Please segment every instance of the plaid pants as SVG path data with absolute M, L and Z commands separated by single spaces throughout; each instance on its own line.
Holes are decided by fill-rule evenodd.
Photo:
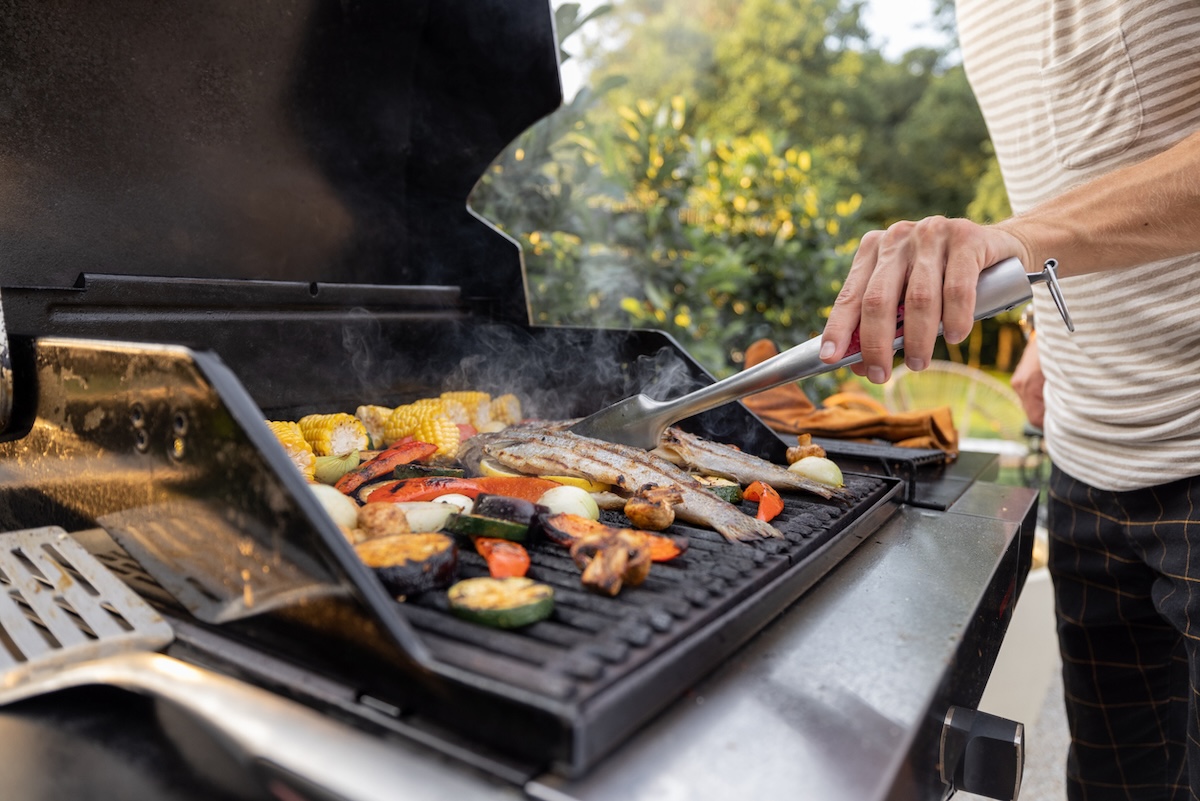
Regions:
M 1200 477 L 1135 492 L 1098 491 L 1054 468 L 1049 489 L 1050 570 L 1055 590 L 1058 636 L 1062 656 L 1065 698 L 1071 741 L 1067 765 L 1068 798 L 1074 801 L 1175 801 L 1200 798 L 1200 733 L 1196 692 L 1200 685 Z

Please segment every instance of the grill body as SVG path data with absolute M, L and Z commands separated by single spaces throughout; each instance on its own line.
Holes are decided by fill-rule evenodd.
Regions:
M 450 388 L 517 392 L 533 416 L 574 418 L 640 390 L 666 398 L 712 380 L 669 336 L 651 332 L 531 327 L 519 248 L 466 206 L 471 188 L 503 146 L 561 102 L 551 9 L 538 0 L 280 0 L 178 4 L 30 0 L 0 7 L 0 161 L 0 287 L 13 358 L 14 416 L 0 446 L 0 522 L 7 530 L 57 524 L 74 533 L 177 626 L 176 654 L 311 703 L 352 724 L 418 746 L 406 757 L 442 761 L 456 775 L 470 765 L 487 775 L 483 796 L 518 785 L 536 797 L 606 797 L 654 770 L 631 759 L 659 726 L 686 725 L 687 694 L 726 685 L 731 664 L 762 664 L 763 630 L 793 629 L 798 608 L 827 592 L 829 571 L 887 533 L 919 539 L 922 521 L 900 505 L 914 478 L 851 474 L 854 501 L 846 507 L 789 495 L 780 543 L 735 548 L 696 528 L 686 562 L 663 570 L 642 593 L 607 601 L 571 589 L 560 552 L 535 551 L 535 570 L 561 587 L 565 619 L 525 636 L 468 631 L 430 599 L 403 606 L 388 597 L 314 501 L 262 422 L 372 403 L 395 404 Z M 964 613 L 941 624 L 963 636 L 932 660 L 946 672 L 922 708 L 976 702 L 1009 613 L 990 595 L 1020 586 L 1023 516 L 1010 520 L 985 501 L 987 555 L 998 567 L 980 601 L 948 604 Z M 685 422 L 688 429 L 782 463 L 785 444 L 736 403 Z M 921 715 L 906 714 L 893 755 L 911 756 L 925 798 L 941 794 Z M 859 648 L 839 670 L 867 673 Z

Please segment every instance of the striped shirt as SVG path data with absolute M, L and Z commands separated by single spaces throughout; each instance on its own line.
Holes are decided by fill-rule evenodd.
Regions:
M 964 65 L 986 121 L 1014 211 L 1018 213 L 1090 179 L 1161 152 L 1200 128 L 1200 0 L 957 0 L 957 16 Z M 1039 351 L 1046 379 L 1046 443 L 1054 463 L 1073 476 L 1103 490 L 1141 489 L 1200 473 L 1200 254 L 1062 280 L 1063 292 L 1077 328 L 1074 334 L 1067 333 L 1042 286 L 1035 293 Z

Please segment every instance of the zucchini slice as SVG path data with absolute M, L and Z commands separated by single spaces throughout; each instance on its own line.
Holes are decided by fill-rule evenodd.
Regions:
M 736 482 L 722 477 L 698 475 L 697 480 L 703 485 L 705 489 L 732 504 L 740 504 L 744 499 L 742 489 Z
M 507 520 L 475 514 L 460 514 L 453 515 L 446 523 L 446 530 L 465 537 L 474 537 L 478 536 L 492 538 L 504 539 L 516 542 L 526 542 L 529 537 L 529 525 Z
M 465 476 L 465 472 L 462 468 L 444 467 L 415 463 L 397 465 L 393 470 L 394 479 L 423 478 L 441 476 L 457 477 L 461 478 Z
M 550 617 L 554 607 L 554 593 L 552 587 L 523 577 L 496 578 L 480 577 L 459 581 L 448 590 L 449 607 L 455 615 L 469 621 L 497 628 L 515 628 L 525 626 Z
M 359 557 L 377 576 L 391 593 L 405 596 L 449 586 L 457 575 L 458 549 L 451 537 L 436 533 L 398 534 L 371 539 L 353 546 Z

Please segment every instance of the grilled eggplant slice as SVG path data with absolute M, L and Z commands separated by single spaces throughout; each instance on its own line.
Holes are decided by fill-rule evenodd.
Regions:
M 546 507 L 524 499 L 487 493 L 480 493 L 476 498 L 473 513 L 477 515 L 509 521 L 529 526 L 538 515 L 549 511 Z
M 461 581 L 452 586 L 448 592 L 449 607 L 456 616 L 480 624 L 497 628 L 515 628 L 528 625 L 550 617 L 554 607 L 554 593 L 551 587 L 523 577 L 498 578 L 478 577 Z
M 400 534 L 370 539 L 355 546 L 355 551 L 365 564 L 372 569 L 388 590 L 394 594 L 405 596 L 449 586 L 456 576 L 458 565 L 457 547 L 450 537 L 436 533 Z

